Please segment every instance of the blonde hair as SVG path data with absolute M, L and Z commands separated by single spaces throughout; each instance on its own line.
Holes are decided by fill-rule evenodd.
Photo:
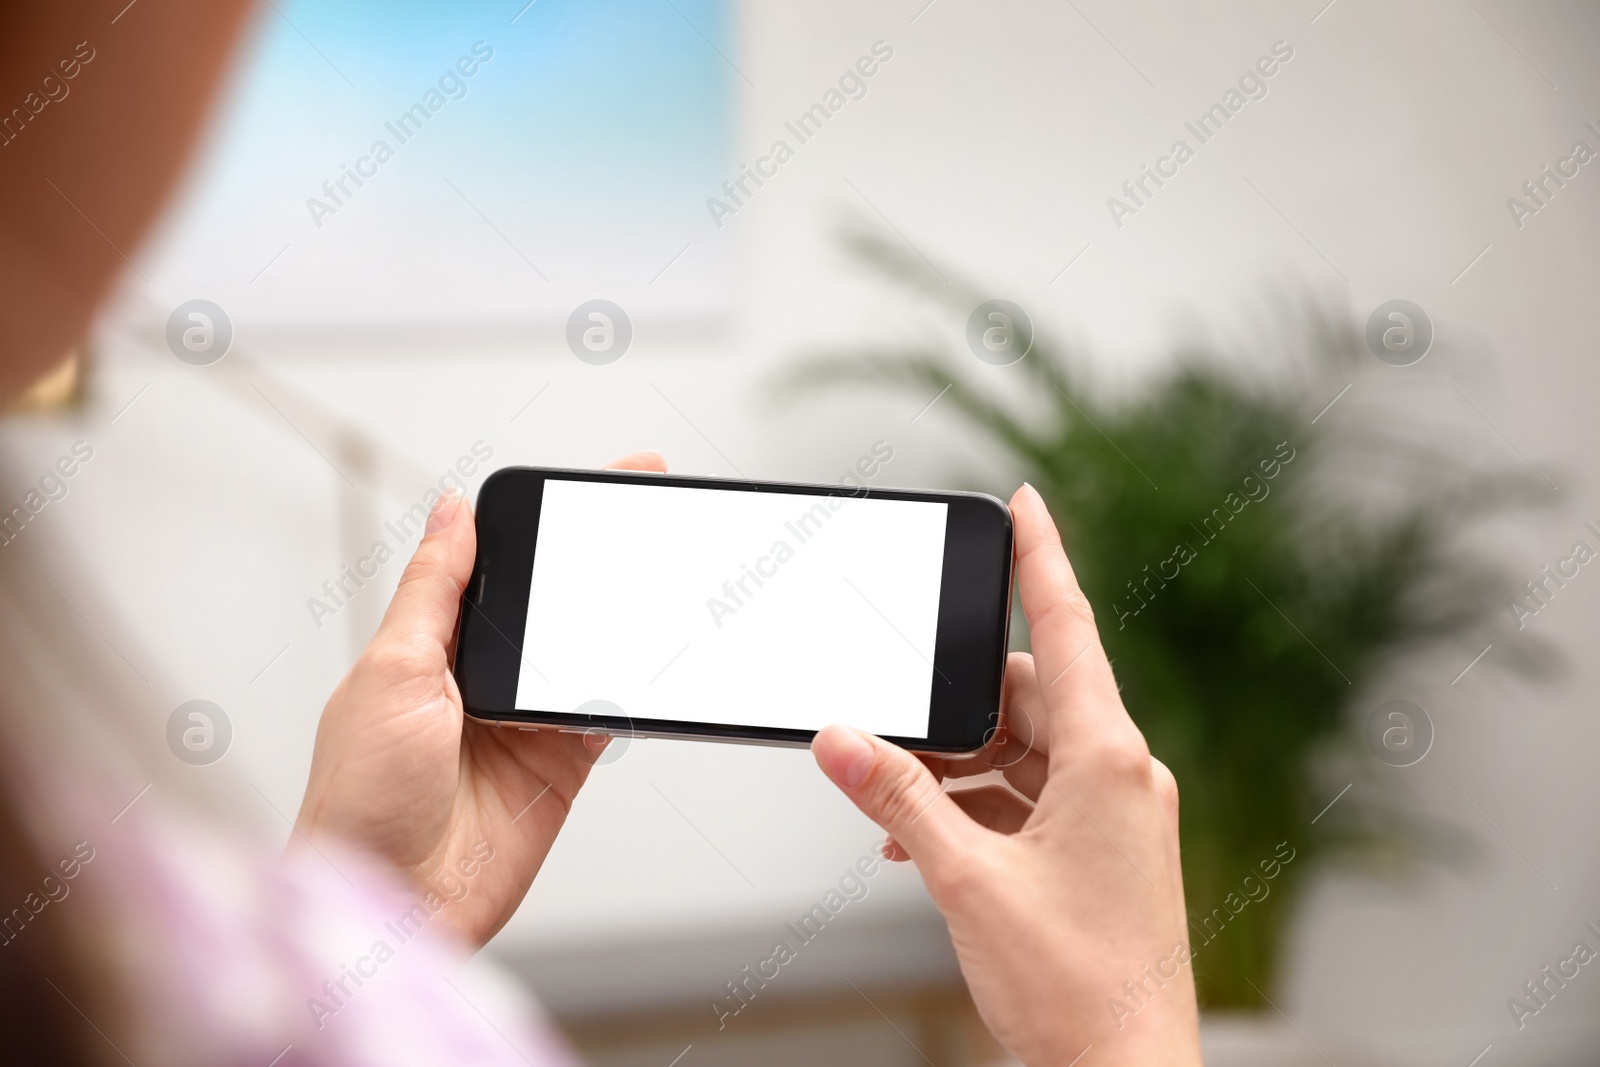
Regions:
M 140 871 L 87 864 L 92 876 L 73 883 L 83 855 L 109 854 L 130 829 L 123 816 L 134 803 L 174 807 L 215 820 L 242 811 L 235 796 L 167 752 L 165 695 L 171 692 L 155 665 L 157 659 L 85 578 L 70 539 L 46 513 L 0 546 L 0 895 L 0 1021 L 17 1012 L 11 1035 L 28 1035 L 18 1055 L 29 1062 L 120 1063 L 129 1039 L 114 1043 L 109 1035 L 136 1030 L 127 1005 L 147 963 L 123 951 L 116 900 Z M 52 884 L 61 891 L 61 907 L 50 906 Z M 0 478 L 8 493 L 16 479 Z M 38 1056 L 26 1055 L 36 1039 Z

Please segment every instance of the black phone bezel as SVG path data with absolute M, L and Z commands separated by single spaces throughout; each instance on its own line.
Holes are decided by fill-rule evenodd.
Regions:
M 479 490 L 476 518 L 478 548 L 474 568 L 462 598 L 454 671 L 468 716 L 496 724 L 795 745 L 808 745 L 815 731 L 515 709 L 515 698 L 544 485 L 549 478 L 838 497 L 939 502 L 948 504 L 928 736 L 885 739 L 916 751 L 966 754 L 982 747 L 997 724 L 1006 659 L 1012 578 L 1013 531 L 1008 506 L 988 494 L 741 480 L 635 472 L 509 467 L 491 473 Z

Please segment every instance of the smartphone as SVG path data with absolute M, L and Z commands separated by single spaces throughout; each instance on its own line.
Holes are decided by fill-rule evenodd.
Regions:
M 1013 537 L 1008 506 L 986 494 L 776 483 L 642 473 L 522 468 L 498 469 L 481 486 L 476 511 L 478 547 L 474 570 L 463 596 L 454 669 L 468 715 L 493 725 L 804 746 L 828 722 L 844 722 L 919 752 L 961 754 L 982 748 L 998 721 L 1010 613 Z

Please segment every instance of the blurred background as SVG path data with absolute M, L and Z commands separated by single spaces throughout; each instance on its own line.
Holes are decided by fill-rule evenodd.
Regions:
M 1543 1006 L 1524 989 L 1600 926 L 1597 754 L 1600 515 L 1593 308 L 1599 269 L 1600 13 L 1592 4 L 1498 0 L 1046 3 L 476 0 L 447 4 L 275 0 L 262 8 L 202 152 L 155 238 L 136 254 L 89 347 L 0 425 L 15 475 L 6 507 L 78 440 L 94 455 L 24 533 L 70 542 L 144 646 L 138 665 L 170 701 L 212 700 L 233 725 L 226 758 L 194 770 L 253 798 L 264 831 L 288 836 L 322 703 L 374 629 L 412 544 L 387 526 L 466 457 L 509 463 L 594 467 L 638 448 L 660 448 L 678 472 L 832 482 L 882 441 L 894 450 L 878 483 L 1009 491 L 1025 477 L 1047 492 L 1099 614 L 1130 709 L 1180 779 L 1192 934 L 1212 1064 L 1581 1064 L 1600 1046 L 1600 980 L 1585 968 Z M 912 869 L 889 870 L 722 1030 L 713 1003 L 880 838 L 798 751 L 632 739 L 597 768 L 525 906 L 482 956 L 519 974 L 596 1064 L 969 1064 L 1000 1058 L 967 1001 L 943 927 Z M 569 344 L 569 318 L 592 299 L 620 307 L 632 338 L 605 363 Z M 325 587 L 382 540 L 399 554 L 330 615 Z M 197 299 L 218 348 L 182 348 Z M 1008 302 L 999 346 L 981 343 L 994 299 Z M 1282 866 L 1264 896 L 1243 879 L 1275 856 Z

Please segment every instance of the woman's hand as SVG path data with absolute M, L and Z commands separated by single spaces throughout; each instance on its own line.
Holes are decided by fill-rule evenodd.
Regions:
M 461 497 L 440 499 L 375 637 L 331 697 L 319 723 L 307 791 L 296 823 L 297 839 L 335 838 L 388 861 L 420 889 L 447 900 L 465 893 L 439 911 L 439 920 L 477 948 L 497 932 L 519 905 L 551 847 L 574 798 L 605 745 L 605 736 L 489 727 L 465 719 L 462 700 L 449 665 L 462 591 L 473 568 L 477 539 L 470 509 Z M 637 453 L 613 464 L 611 468 L 665 472 L 665 460 L 657 453 Z
M 819 766 L 864 813 L 889 831 L 888 857 L 914 861 L 947 921 L 964 976 L 985 1023 L 1007 1049 L 1031 1067 L 1066 1067 L 1090 1049 L 1082 1064 L 1200 1065 L 1201 1059 L 1179 855 L 1176 783 L 1166 767 L 1151 757 L 1144 739 L 1125 711 L 1093 620 L 1042 498 L 1026 484 L 1013 496 L 1018 583 L 1035 651 L 1008 659 L 1002 728 L 977 760 L 922 759 L 861 732 L 830 725 L 812 743 Z M 944 794 L 939 780 L 999 769 L 1022 797 L 998 783 Z

